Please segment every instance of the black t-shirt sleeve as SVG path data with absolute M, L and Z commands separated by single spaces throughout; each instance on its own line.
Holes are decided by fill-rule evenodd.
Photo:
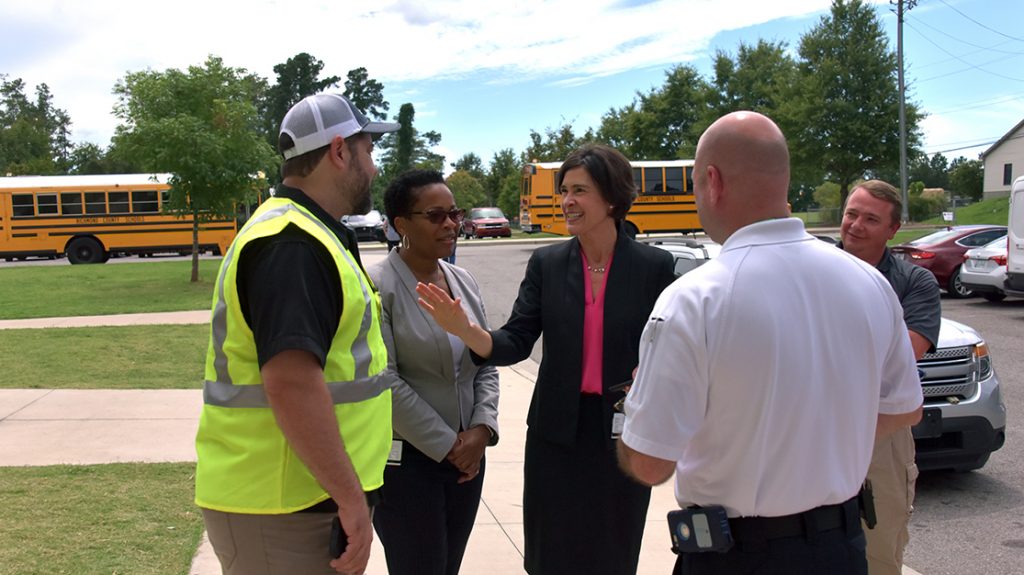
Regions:
M 242 312 L 254 335 L 259 363 L 261 367 L 275 355 L 286 350 L 305 350 L 316 356 L 322 367 L 339 324 L 343 302 L 338 271 L 331 255 L 323 245 L 296 226 L 290 225 L 278 235 L 254 240 L 247 245 L 240 256 L 237 282 Z

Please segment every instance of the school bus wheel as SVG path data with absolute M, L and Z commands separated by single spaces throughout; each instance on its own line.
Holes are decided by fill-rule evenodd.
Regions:
M 102 246 L 97 240 L 89 237 L 79 237 L 70 242 L 66 250 L 67 256 L 71 264 L 87 264 L 102 263 L 106 261 L 106 256 Z

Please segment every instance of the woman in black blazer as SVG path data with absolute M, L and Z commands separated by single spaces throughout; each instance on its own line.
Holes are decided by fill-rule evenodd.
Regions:
M 588 145 L 570 154 L 555 177 L 572 240 L 537 249 L 531 257 L 509 320 L 502 328 L 489 332 L 470 322 L 457 301 L 432 286 L 419 284 L 420 303 L 442 327 L 464 340 L 479 364 L 508 365 L 526 359 L 543 331 L 543 356 L 529 412 L 524 471 L 525 568 L 531 575 L 599 574 L 620 575 L 635 573 L 651 490 L 629 479 L 617 466 L 613 437 L 619 433 L 622 417 L 613 406 L 624 394 L 614 387 L 630 378 L 638 362 L 638 341 L 658 295 L 674 279 L 672 258 L 667 252 L 632 240 L 623 230 L 622 222 L 636 196 L 631 166 L 622 154 L 607 146 Z

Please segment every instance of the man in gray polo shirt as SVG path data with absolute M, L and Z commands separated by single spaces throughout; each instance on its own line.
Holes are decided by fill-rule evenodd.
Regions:
M 876 267 L 889 282 L 899 299 L 916 359 L 935 348 L 939 335 L 941 315 L 939 285 L 929 271 L 894 257 L 885 245 L 900 227 L 902 204 L 898 190 L 888 183 L 878 180 L 869 180 L 857 186 L 848 198 L 841 226 L 842 249 Z M 878 524 L 874 528 L 866 530 L 869 575 L 900 575 L 903 553 L 909 538 L 908 525 L 912 510 L 915 480 L 917 476 L 914 443 L 910 428 L 903 429 L 876 442 L 867 478 L 872 484 Z

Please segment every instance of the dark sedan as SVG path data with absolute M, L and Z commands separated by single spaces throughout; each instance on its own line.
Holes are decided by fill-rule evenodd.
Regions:
M 974 293 L 962 283 L 960 275 L 964 253 L 969 249 L 985 245 L 1007 233 L 1007 226 L 983 225 L 951 227 L 934 232 L 923 237 L 891 248 L 893 255 L 925 268 L 932 272 L 941 287 L 952 297 L 969 297 Z

